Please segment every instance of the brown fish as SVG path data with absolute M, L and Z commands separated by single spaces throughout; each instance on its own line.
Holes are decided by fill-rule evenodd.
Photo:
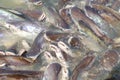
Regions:
M 70 80 L 77 80 L 78 75 L 80 74 L 78 73 L 82 73 L 82 71 L 89 69 L 92 65 L 95 59 L 95 56 L 91 55 L 86 56 L 88 57 L 83 58 L 80 62 L 74 69 L 70 78 Z
M 68 41 L 68 44 L 73 48 L 80 48 L 84 45 L 79 41 L 81 40 L 77 37 L 70 37 Z
M 45 34 L 45 38 L 48 40 L 53 41 L 59 41 L 60 39 L 65 37 L 69 35 L 69 33 L 56 32 L 51 31 L 47 31 Z
M 43 72 L 41 71 L 34 71 L 20 70 L 10 70 L 6 69 L 8 70 L 4 69 L 0 69 L 0 76 L 3 76 L 12 77 L 16 79 L 20 79 L 29 78 L 36 78 L 36 77 L 40 79 L 41 78 L 43 77 Z
M 40 21 L 44 20 L 46 16 L 45 16 L 44 12 L 43 12 L 39 10 L 23 10 L 19 11 L 23 14 L 23 16 L 29 17 L 28 18 Z
M 91 19 L 86 16 L 82 10 L 76 7 L 73 7 L 71 10 L 71 16 L 78 21 L 82 20 L 82 21 L 88 25 L 90 26 L 88 26 L 90 30 L 91 29 L 95 35 L 96 34 L 100 39 L 104 40 L 104 41 L 109 43 L 110 41 L 111 43 L 111 39 L 108 38 L 108 36 L 106 36 L 103 32 L 99 27 L 99 26 L 96 25 Z
M 60 9 L 59 12 L 60 16 L 66 21 L 66 23 L 70 25 L 71 24 L 73 24 L 73 22 L 69 14 L 69 9 L 65 8 L 67 9 Z
M 87 16 L 88 17 L 94 21 L 99 27 L 104 33 L 105 31 L 105 35 L 106 35 L 110 38 L 112 39 L 118 36 L 120 34 L 118 33 L 117 32 L 112 26 L 111 28 L 110 24 L 117 20 L 114 18 L 116 17 L 112 17 L 114 16 L 108 14 L 104 12 L 101 13 L 97 10 L 96 9 L 89 6 L 85 6 L 85 10 L 86 8 L 85 12 Z
M 70 29 L 70 26 L 65 22 L 64 19 L 61 18 L 61 17 L 55 8 L 52 8 L 50 7 L 48 8 L 48 12 L 47 13 L 49 12 L 48 17 L 49 18 L 49 16 L 51 17 L 52 16 L 53 22 L 51 22 L 51 19 L 48 21 L 51 23 L 55 26 L 63 30 Z M 51 15 L 50 15 L 51 14 Z
M 120 20 L 120 14 L 116 11 L 108 7 L 100 5 L 95 4 L 91 5 L 94 6 L 92 7 L 98 10 L 101 10 L 107 12 L 111 14 L 119 20 Z
M 119 55 L 117 51 L 113 50 L 109 50 L 107 51 L 106 51 L 100 62 L 102 66 L 105 70 L 111 70 L 117 63 L 119 59 Z
M 119 3 L 120 5 L 120 1 L 119 0 L 115 0 L 117 1 L 114 1 L 111 7 L 113 9 L 118 11 L 120 6 Z
M 114 24 L 114 21 L 118 21 L 114 16 L 110 15 L 106 14 L 108 13 L 103 12 L 101 13 L 100 14 L 100 15 L 104 20 L 110 24 Z
M 19 56 L 7 55 L 0 55 L 0 61 L 8 65 L 18 66 L 29 65 L 31 63 L 29 59 Z

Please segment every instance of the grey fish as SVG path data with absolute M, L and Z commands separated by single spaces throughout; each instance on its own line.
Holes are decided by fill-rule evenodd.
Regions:
M 0 24 L 8 28 L 14 28 L 28 32 L 32 32 L 33 34 L 33 32 L 37 33 L 35 32 L 39 33 L 41 29 L 41 25 L 36 22 L 32 21 L 34 22 L 32 22 L 29 20 L 23 17 L 22 18 L 22 13 L 19 12 L 15 10 L 11 10 L 4 8 L 0 8 L 0 20 L 1 20 Z
M 61 69 L 61 65 L 58 63 L 53 63 L 49 65 L 48 66 L 48 67 L 44 73 L 44 77 L 43 80 L 58 80 L 58 76 Z
M 45 45 L 45 38 L 43 37 L 45 32 L 43 31 L 41 32 L 40 32 L 34 41 L 31 48 L 30 49 L 24 56 L 27 56 L 25 57 L 30 58 L 34 60 L 41 54 L 44 49 Z

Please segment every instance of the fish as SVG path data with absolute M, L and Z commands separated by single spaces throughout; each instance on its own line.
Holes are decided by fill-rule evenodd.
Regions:
M 108 12 L 118 19 L 119 21 L 120 19 L 120 14 L 116 11 L 108 7 L 100 5 L 94 4 L 92 5 L 94 9 L 95 8 L 98 10 L 102 10 Z
M 59 12 L 60 16 L 63 18 L 66 23 L 70 25 L 73 24 L 73 20 L 71 18 L 69 14 L 69 8 L 62 8 L 64 9 L 60 9 Z
M 47 31 L 45 34 L 45 36 L 46 40 L 50 41 L 54 41 L 57 42 L 61 39 L 64 38 L 70 34 L 66 32 L 65 33 L 57 31 L 52 32 L 54 31 Z
M 42 21 L 46 18 L 45 13 L 39 10 L 23 10 L 19 11 L 23 14 L 23 16 L 29 17 L 28 18 L 40 21 Z
M 12 55 L 0 55 L 0 58 L 1 62 L 5 63 L 7 65 L 20 66 L 26 65 L 30 65 L 31 63 L 32 62 L 28 59 L 20 56 Z
M 34 59 L 35 61 L 37 57 L 43 52 L 46 45 L 46 42 L 44 41 L 46 41 L 44 37 L 43 38 L 45 31 L 42 31 L 42 33 L 41 31 L 35 39 L 31 47 L 26 54 L 24 54 L 25 57 L 30 58 L 34 61 Z
M 74 36 L 73 36 L 68 39 L 68 43 L 71 47 L 72 48 L 80 48 L 84 45 L 80 42 L 80 39 L 78 37 Z
M 63 42 L 61 41 L 59 41 L 58 44 L 58 46 L 61 50 L 62 51 L 71 56 L 72 57 L 74 57 L 74 55 L 71 50 L 70 47 Z
M 1 27 L 0 25 L 0 36 L 1 40 L 0 41 L 1 45 L 0 43 L 1 50 L 7 50 L 13 48 L 13 45 L 15 49 L 15 46 L 17 50 L 18 46 L 16 47 L 17 44 L 24 39 L 25 40 L 28 42 L 30 41 L 31 44 L 35 38 L 36 37 L 38 32 L 36 34 L 35 32 L 31 33 L 26 31 L 23 31 L 27 29 L 21 30 L 16 28 L 15 25 L 17 24 L 17 26 L 20 26 L 22 24 L 18 23 L 17 22 L 14 26 L 10 27 L 9 28 L 9 24 L 6 28 L 4 23 Z M 29 30 L 30 30 L 29 26 L 29 22 L 28 25 Z M 26 23 L 25 24 L 26 26 Z
M 78 21 L 82 20 L 84 22 L 88 25 L 89 25 L 89 29 L 93 31 L 93 33 L 99 37 L 99 38 L 104 40 L 105 42 L 110 43 L 113 41 L 106 35 L 104 33 L 99 27 L 100 26 L 98 26 L 90 19 L 86 16 L 82 10 L 77 7 L 73 7 L 71 10 L 71 16 L 74 18 L 72 19 L 76 19 Z M 78 16 L 79 16 L 79 17 L 78 18 Z M 79 28 L 78 27 L 78 29 L 79 29 Z
M 36 32 L 34 33 L 38 32 L 37 33 L 41 31 L 41 29 L 40 25 L 35 22 L 31 22 L 31 21 L 26 19 L 22 17 L 19 16 L 23 14 L 19 12 L 17 10 L 16 12 L 18 12 L 17 14 L 15 13 L 14 14 L 15 10 L 14 11 L 14 13 L 13 10 L 9 11 L 11 10 L 5 8 L 4 10 L 4 8 L 0 8 L 0 13 L 1 13 L 0 17 L 1 23 L 0 24 L 6 27 L 7 28 L 12 28 L 12 29 L 17 31 L 20 30 L 33 33 Z
M 7 76 L 9 78 L 10 77 L 11 78 L 12 77 L 14 79 L 21 79 L 34 78 L 32 79 L 36 78 L 40 78 L 39 79 L 43 77 L 43 72 L 41 71 L 35 71 L 21 70 L 10 70 L 6 69 L 8 70 L 4 69 L 0 69 L 0 76 Z
M 119 11 L 119 7 L 120 1 L 118 0 L 116 0 L 116 2 L 115 0 L 111 6 L 111 8 L 117 11 Z
M 85 6 L 86 12 L 85 10 L 86 15 L 96 23 L 105 34 L 106 35 L 110 38 L 113 39 L 114 39 L 114 38 L 119 36 L 119 32 L 118 34 L 117 32 L 112 26 L 111 28 L 111 24 L 110 26 L 111 22 L 109 23 L 107 23 L 111 20 L 109 19 L 108 21 L 104 20 L 101 16 L 101 14 L 105 14 L 103 13 L 99 13 L 99 11 L 94 8 L 93 8 L 89 6 Z M 113 17 L 112 19 L 114 19 Z M 108 16 L 109 16 L 109 15 L 108 14 Z
M 106 70 L 111 71 L 114 66 L 118 63 L 119 59 L 119 53 L 115 50 L 109 50 L 105 52 L 100 62 L 101 66 Z
M 74 69 L 72 73 L 72 75 L 71 75 L 69 80 L 77 80 L 77 78 L 80 72 L 82 74 L 83 71 L 86 70 L 90 69 L 92 66 L 94 62 L 95 58 L 95 56 L 93 55 L 89 55 L 85 57 L 84 57 Z
M 66 64 L 65 58 L 63 56 L 61 50 L 57 47 L 59 46 L 55 45 L 51 44 L 50 47 L 51 50 L 55 52 L 56 56 L 61 63 Z
M 43 10 L 45 13 L 47 17 L 46 18 L 46 22 L 48 22 L 52 24 L 56 27 L 64 31 L 65 30 L 69 30 L 70 28 L 70 27 L 61 17 L 58 13 L 58 11 L 54 8 L 50 7 L 46 7 L 42 9 L 45 9 Z
M 43 79 L 41 80 L 58 80 L 58 77 L 62 67 L 59 63 L 52 63 L 48 65 L 46 70 L 45 70 Z
M 119 44 L 119 25 L 120 21 L 119 16 L 119 7 L 117 7 L 119 3 L 116 4 L 117 0 L 115 1 L 109 0 L 111 1 L 102 0 L 96 1 L 98 0 L 20 0 L 24 3 L 19 3 L 21 2 L 16 0 L 8 1 L 4 0 L 5 4 L 8 3 L 8 5 L 4 5 L 3 0 L 0 0 L 1 7 L 0 8 L 0 80 L 58 80 L 105 80 L 109 79 L 113 77 L 112 79 L 117 78 L 119 79 L 119 60 L 120 55 L 119 50 L 120 45 Z M 16 4 L 12 1 L 16 1 L 17 4 L 21 4 L 14 7 L 9 7 L 9 4 L 14 6 Z

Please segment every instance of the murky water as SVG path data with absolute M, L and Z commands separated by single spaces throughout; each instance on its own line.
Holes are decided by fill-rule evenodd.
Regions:
M 24 64 L 24 59 L 21 60 L 23 61 L 19 61 L 19 58 L 12 59 L 8 57 L 8 58 L 3 59 L 7 61 L 4 62 L 9 62 L 9 58 L 11 60 L 12 68 L 10 64 L 10 69 L 11 68 L 17 70 L 26 70 L 45 71 L 45 73 L 42 80 L 46 79 L 47 80 L 60 80 L 103 80 L 101 76 L 105 79 L 109 74 L 111 72 L 104 69 L 103 70 L 105 61 L 106 62 L 105 67 L 106 67 L 106 65 L 111 68 L 113 68 L 114 67 L 110 64 L 113 63 L 117 65 L 119 59 L 117 60 L 118 56 L 113 56 L 111 59 L 111 54 L 104 55 L 106 50 L 107 51 L 114 49 L 119 48 L 120 51 L 120 41 L 118 33 L 120 30 L 120 25 L 119 27 L 120 20 L 120 16 L 118 13 L 106 8 L 107 6 L 101 4 L 103 3 L 97 3 L 97 0 L 41 0 L 44 4 L 39 6 L 31 3 L 26 0 L 0 0 L 0 6 L 1 10 L 0 11 L 5 10 L 5 12 L 12 14 L 18 17 L 16 18 L 18 19 L 14 19 L 15 18 L 10 16 L 10 20 L 7 14 L 7 17 L 1 14 L 0 19 L 0 50 L 6 50 L 15 48 L 19 51 L 26 48 L 26 43 L 30 50 L 26 50 L 23 54 L 25 54 L 26 55 L 21 55 L 18 57 L 28 58 L 26 59 L 30 58 L 33 59 L 34 63 L 33 64 L 31 60 L 31 64 L 26 65 L 22 65 L 23 62 Z M 34 11 L 34 10 L 39 12 L 44 13 L 44 15 L 37 16 L 37 20 L 35 14 L 24 14 L 24 11 L 23 12 L 22 16 L 13 12 L 10 12 L 9 9 L 14 9 L 19 11 L 22 12 L 22 10 L 31 11 L 35 12 Z M 103 7 L 104 11 L 100 6 L 100 11 L 98 7 L 99 12 L 98 14 L 96 10 L 97 8 L 93 6 L 93 8 L 92 9 L 91 5 L 87 5 L 91 10 L 85 10 L 85 4 L 87 4 L 87 2 L 91 1 L 92 4 L 92 1 L 93 1 L 93 5 L 101 5 L 105 7 Z M 10 26 L 9 25 L 7 29 L 5 24 L 2 25 L 2 20 L 7 23 L 10 24 L 20 27 L 20 29 L 17 33 L 9 27 L 12 27 Z M 29 30 L 33 30 L 31 26 L 33 26 L 38 33 L 36 31 L 35 35 L 31 35 L 31 33 L 35 31 L 33 31 L 28 32 L 23 30 L 22 28 L 24 28 Z M 118 47 L 114 48 L 114 42 L 112 43 L 113 38 L 118 38 Z M 119 25 L 118 26 L 112 24 L 112 20 L 115 19 L 119 23 L 115 22 Z M 45 20 L 43 20 L 39 21 L 38 18 L 40 18 L 44 16 L 45 15 Z M 106 16 L 106 15 L 102 14 L 103 11 L 106 14 L 107 11 L 111 14 Z M 28 24 L 26 25 L 22 25 L 22 27 L 21 26 L 22 22 L 22 20 L 27 22 L 25 24 Z M 64 36 L 60 33 L 67 33 L 67 30 L 69 34 L 66 34 L 66 36 Z M 27 40 L 25 44 L 21 44 L 23 40 Z M 102 62 L 102 58 L 105 58 L 106 61 L 105 60 L 102 66 Z M 32 25 L 29 24 L 32 23 L 37 25 L 37 28 Z M 60 73 L 59 79 L 57 79 L 58 75 L 59 71 L 60 71 Z M 10 23 L 13 18 L 15 23 Z M 70 26 L 69 30 L 65 27 L 67 26 L 65 25 Z M 53 72 L 52 76 L 48 75 L 52 72 Z M 18 21 L 21 21 L 21 23 L 15 21 L 19 19 Z M 104 23 L 102 21 L 106 21 L 106 24 L 102 24 Z M 111 22 L 108 21 L 109 17 L 111 20 Z M 42 32 L 42 30 L 46 30 L 46 32 Z M 52 64 L 54 65 L 52 66 L 54 67 L 48 66 Z M 20 62 L 20 67 L 14 65 L 19 65 Z M 14 25 L 17 23 L 19 23 L 18 25 Z M 3 25 L 5 27 L 5 31 L 3 27 Z M 120 54 L 116 52 L 116 55 Z M 62 67 L 62 68 L 61 72 L 60 67 Z M 100 0 L 100 1 L 106 1 L 104 0 Z M 94 18 L 94 15 L 98 15 L 96 16 Z M 48 31 L 49 34 L 46 34 L 47 32 Z M 39 36 L 36 38 L 37 34 Z M 13 29 L 15 27 L 13 26 L 12 26 Z M 3 18 L 5 17 L 5 21 Z M 101 21 L 99 21 L 100 17 Z M 69 21 L 71 22 L 69 25 Z M 37 29 L 41 29 L 40 31 Z M 112 63 L 112 59 L 113 57 L 113 61 Z M 1 69 L 1 65 L 0 63 L 0 67 Z M 58 70 L 57 68 L 58 66 L 59 68 Z M 56 68 L 56 70 L 52 69 Z M 24 80 L 28 80 L 30 79 L 26 79 Z M 56 65 L 53 64 L 54 62 Z M 17 46 L 19 46 L 20 43 L 20 47 Z M 38 0 L 33 0 L 36 1 Z M 67 7 L 62 7 L 65 6 Z M 2 9 L 5 8 L 7 9 Z M 117 16 L 118 18 L 115 17 Z M 117 30 L 118 27 L 118 32 Z
M 0 0 L 0 7 L 9 8 L 15 9 L 20 8 L 26 8 L 27 7 L 25 3 L 25 0 Z

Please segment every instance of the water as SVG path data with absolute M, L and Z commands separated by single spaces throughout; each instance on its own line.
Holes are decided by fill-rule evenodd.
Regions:
M 18 8 L 27 8 L 27 6 L 25 2 L 25 0 L 0 0 L 0 7 L 9 8 L 15 9 Z

